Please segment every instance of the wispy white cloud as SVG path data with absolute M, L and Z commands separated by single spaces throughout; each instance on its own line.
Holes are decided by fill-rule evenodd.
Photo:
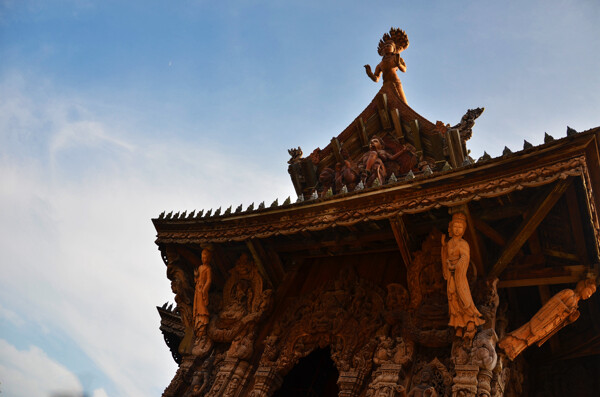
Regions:
M 65 367 L 51 358 L 42 350 L 35 346 L 31 346 L 26 350 L 19 350 L 5 340 L 0 338 L 0 386 L 0 391 L 5 395 L 15 397 L 44 397 L 61 394 L 77 396 L 83 393 L 82 385 L 76 376 Z
M 104 389 L 102 388 L 94 390 L 91 397 L 108 397 L 108 395 Z
M 21 157 L 0 156 L 0 208 L 12 208 L 0 226 L 0 242 L 5 258 L 0 266 L 5 277 L 0 280 L 0 304 L 25 315 L 28 319 L 46 327 L 64 332 L 114 383 L 121 396 L 158 395 L 173 377 L 176 367 L 158 329 L 159 321 L 155 306 L 172 298 L 164 267 L 154 243 L 155 233 L 150 220 L 164 209 L 186 210 L 224 206 L 286 198 L 292 191 L 289 181 L 232 157 L 218 145 L 194 146 L 172 139 L 168 145 L 146 138 L 142 131 L 122 131 L 119 121 L 99 117 L 81 98 L 37 95 L 24 87 L 13 90 L 17 104 L 8 104 L 0 109 L 0 119 L 7 118 L 11 109 L 20 108 L 21 114 L 9 128 L 0 132 L 0 138 L 39 126 L 49 126 L 12 143 L 13 148 L 22 152 Z M 69 156 L 84 152 L 87 159 L 93 159 L 93 168 L 69 160 Z M 22 161 L 23 157 L 36 158 L 36 151 L 43 154 L 34 161 Z M 17 318 L 3 309 L 6 318 Z M 31 146 L 34 141 L 43 143 L 36 147 Z

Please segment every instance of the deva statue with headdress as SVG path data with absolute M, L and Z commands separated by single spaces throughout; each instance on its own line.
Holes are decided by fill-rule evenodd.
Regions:
M 376 66 L 374 74 L 371 70 L 370 65 L 365 65 L 366 73 L 374 82 L 378 82 L 381 75 L 383 74 L 383 84 L 392 84 L 396 90 L 398 95 L 403 102 L 407 103 L 400 79 L 397 74 L 398 69 L 403 72 L 406 72 L 406 65 L 400 53 L 409 46 L 409 41 L 405 32 L 398 28 L 391 28 L 389 33 L 385 33 L 379 43 L 378 48 L 378 52 L 382 57 L 382 61 Z

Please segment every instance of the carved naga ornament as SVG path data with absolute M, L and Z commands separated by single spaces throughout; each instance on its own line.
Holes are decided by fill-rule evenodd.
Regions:
M 383 84 L 389 84 L 393 85 L 403 102 L 407 103 L 405 95 L 399 78 L 397 74 L 398 70 L 406 73 L 406 65 L 400 53 L 409 46 L 409 41 L 405 32 L 398 28 L 391 28 L 389 32 L 384 34 L 378 45 L 378 52 L 382 57 L 382 61 L 376 66 L 374 74 L 371 70 L 370 64 L 365 65 L 366 73 L 374 82 L 378 82 L 382 74 L 383 76 Z

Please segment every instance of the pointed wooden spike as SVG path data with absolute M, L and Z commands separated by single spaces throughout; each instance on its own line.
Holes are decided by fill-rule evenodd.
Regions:
M 491 157 L 485 150 L 484 153 L 478 160 L 478 162 L 487 161 L 491 159 Z

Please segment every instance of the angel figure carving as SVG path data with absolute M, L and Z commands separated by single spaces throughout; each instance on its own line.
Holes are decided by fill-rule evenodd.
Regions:
M 371 69 L 370 65 L 365 65 L 366 73 L 374 82 L 378 82 L 383 73 L 383 85 L 392 84 L 396 90 L 398 95 L 403 102 L 407 103 L 400 79 L 397 74 L 397 69 L 406 73 L 406 63 L 399 54 L 409 46 L 409 41 L 405 31 L 398 28 L 391 28 L 389 33 L 385 33 L 379 43 L 378 48 L 378 52 L 382 57 L 382 61 L 376 66 L 374 74 Z
M 548 340 L 561 329 L 577 320 L 581 314 L 578 309 L 579 301 L 589 299 L 595 292 L 597 288 L 595 278 L 588 278 L 577 283 L 575 290 L 569 289 L 565 289 L 557 293 L 546 302 L 532 318 L 529 322 L 505 336 L 498 344 L 506 353 L 512 361 L 525 349 L 535 343 L 540 346 Z
M 475 306 L 471 294 L 467 278 L 467 272 L 470 262 L 470 248 L 468 243 L 462 239 L 467 227 L 466 216 L 462 213 L 454 213 L 448 229 L 451 238 L 447 243 L 443 234 L 442 237 L 442 248 L 441 252 L 443 273 L 444 278 L 447 282 L 447 290 L 450 320 L 449 325 L 455 327 L 457 336 L 467 339 L 472 339 L 476 331 L 476 327 L 484 323 L 482 316 Z
M 209 318 L 208 306 L 209 302 L 209 297 L 208 293 L 212 282 L 212 271 L 210 264 L 212 257 L 212 248 L 210 247 L 204 249 L 201 254 L 202 262 L 200 266 L 195 271 L 195 291 L 193 308 L 194 314 L 194 327 L 196 335 L 200 337 L 205 333 Z

